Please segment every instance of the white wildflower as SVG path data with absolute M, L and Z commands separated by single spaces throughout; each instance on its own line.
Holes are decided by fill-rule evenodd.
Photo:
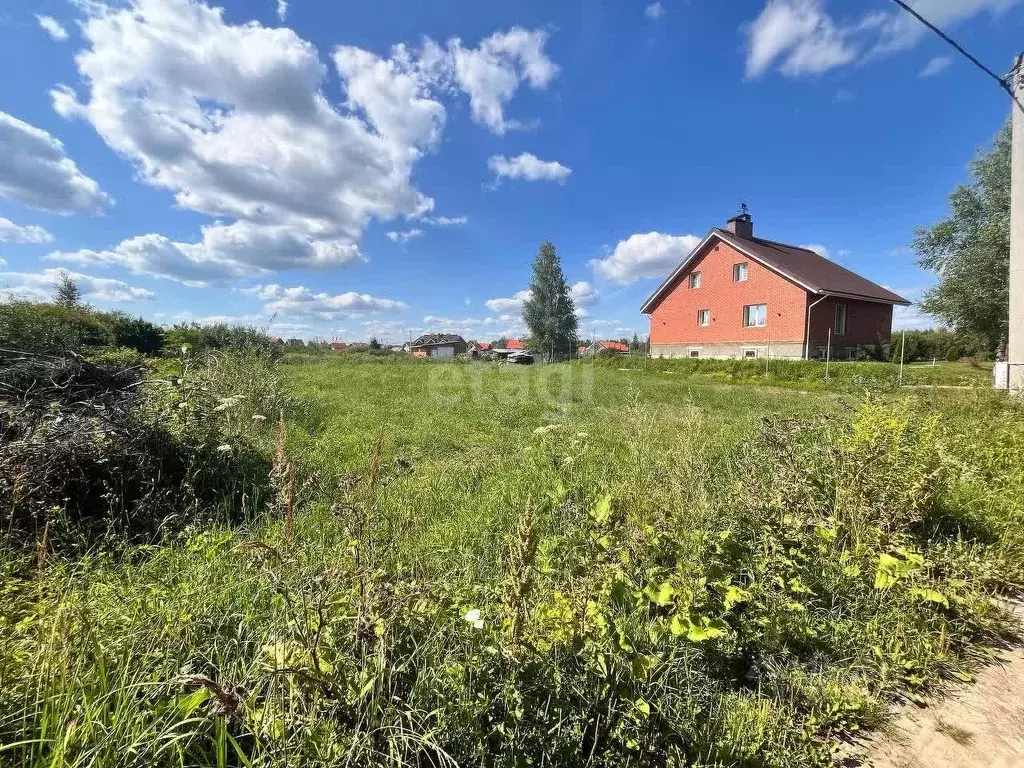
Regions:
M 267 417 L 263 415 L 259 414 L 256 414 L 251 417 L 253 421 L 261 422 L 266 420 Z
M 484 623 L 480 616 L 480 609 L 471 609 L 463 616 L 463 620 L 473 625 L 474 629 L 483 629 Z
M 228 444 L 223 444 L 219 446 L 215 449 L 219 452 L 228 452 L 232 450 L 231 446 Z

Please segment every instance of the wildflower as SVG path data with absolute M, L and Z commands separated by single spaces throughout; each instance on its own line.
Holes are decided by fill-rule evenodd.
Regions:
M 473 625 L 474 629 L 483 629 L 484 623 L 480 616 L 480 609 L 471 609 L 463 616 L 463 620 Z
M 589 436 L 587 432 L 577 432 L 575 437 L 582 439 L 587 439 Z
M 251 417 L 253 421 L 261 422 L 266 420 L 266 416 L 260 414 L 256 414 Z
M 227 452 L 231 451 L 231 446 L 228 444 L 223 444 L 219 446 L 215 449 L 219 452 Z

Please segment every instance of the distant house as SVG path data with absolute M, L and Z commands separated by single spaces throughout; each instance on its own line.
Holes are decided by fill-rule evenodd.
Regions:
M 489 343 L 472 340 L 467 342 L 467 353 L 474 358 L 479 357 L 490 350 L 491 346 Z
M 335 341 L 330 343 L 330 348 L 335 351 L 343 351 L 347 348 L 347 344 L 343 342 L 339 342 Z
M 355 342 L 348 345 L 348 351 L 365 351 L 371 349 L 371 344 L 364 342 Z
M 525 350 L 525 344 L 523 339 L 509 339 L 507 343 L 506 348 L 510 350 Z
M 425 334 L 412 341 L 411 350 L 412 356 L 430 358 L 451 358 L 458 354 L 467 352 L 467 343 L 461 336 L 454 334 Z
M 600 353 L 604 351 L 610 351 L 625 355 L 630 353 L 628 345 L 618 341 L 610 340 L 601 340 L 592 343 L 588 346 L 582 345 L 578 347 L 578 353 L 581 357 L 586 356 L 592 356 Z
M 725 229 L 713 228 L 640 308 L 649 317 L 651 354 L 658 357 L 787 358 L 823 357 L 829 341 L 833 358 L 853 356 L 860 347 L 890 342 L 894 305 L 908 306 L 908 300 L 808 249 L 754 237 L 752 216 L 745 211 L 729 220 Z

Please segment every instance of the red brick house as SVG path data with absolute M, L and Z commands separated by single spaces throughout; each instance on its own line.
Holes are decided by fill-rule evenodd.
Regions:
M 754 237 L 752 217 L 746 211 L 728 221 L 726 229 L 713 228 L 642 306 L 641 311 L 649 316 L 651 355 L 657 357 L 788 358 L 823 357 L 831 333 L 832 358 L 845 359 L 864 346 L 889 343 L 894 305 L 909 305 L 905 299 L 808 249 Z

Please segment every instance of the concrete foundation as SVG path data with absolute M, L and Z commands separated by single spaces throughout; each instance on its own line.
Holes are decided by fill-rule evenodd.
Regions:
M 651 344 L 651 356 L 657 358 L 682 358 L 695 357 L 725 359 L 765 359 L 769 354 L 772 359 L 801 359 L 803 355 L 803 342 L 782 342 L 767 345 L 763 342 L 759 344 L 745 343 L 669 344 Z

